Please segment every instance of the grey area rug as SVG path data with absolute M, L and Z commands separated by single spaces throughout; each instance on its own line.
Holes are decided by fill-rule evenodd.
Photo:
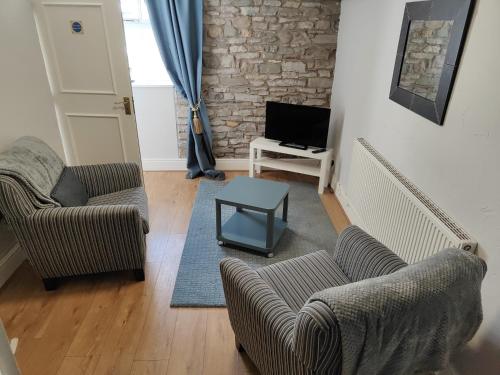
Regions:
M 288 221 L 288 226 L 274 251 L 274 258 L 268 258 L 255 252 L 239 250 L 227 247 L 222 247 L 217 244 L 215 229 L 215 195 L 225 186 L 222 182 L 201 181 L 194 205 L 184 248 L 171 301 L 171 307 L 220 307 L 225 306 L 225 299 L 219 269 L 219 262 L 226 257 L 236 257 L 246 262 L 253 268 L 257 268 L 310 253 L 319 250 L 326 250 L 332 254 L 337 239 L 337 235 L 323 206 L 315 186 L 306 183 L 290 182 Z M 222 222 L 224 223 L 231 215 L 235 211 L 234 207 L 222 206 Z M 277 212 L 277 216 L 281 216 L 281 207 Z

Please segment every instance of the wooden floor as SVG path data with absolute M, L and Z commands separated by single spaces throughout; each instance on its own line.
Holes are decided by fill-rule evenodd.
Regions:
M 145 283 L 135 282 L 129 273 L 121 273 L 79 278 L 64 282 L 56 292 L 44 292 L 41 282 L 25 262 L 0 291 L 0 315 L 10 336 L 20 337 L 17 356 L 23 375 L 67 375 L 118 374 L 122 375 L 209 374 L 258 374 L 249 359 L 235 350 L 234 338 L 225 308 L 170 308 L 169 304 L 184 243 L 193 204 L 199 181 L 185 180 L 182 172 L 148 172 L 145 177 L 150 206 L 151 231 L 148 237 L 148 244 Z M 348 220 L 332 192 L 322 195 L 322 200 L 337 231 L 348 225 Z M 306 179 L 297 175 L 266 171 L 263 177 L 275 179 Z M 244 172 L 229 172 L 228 179 Z

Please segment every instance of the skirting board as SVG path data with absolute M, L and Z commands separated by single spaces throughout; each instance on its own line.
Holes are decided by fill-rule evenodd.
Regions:
M 341 184 L 338 181 L 334 186 L 334 191 L 335 195 L 351 223 L 360 227 L 363 228 L 363 224 L 361 220 L 354 207 L 350 204 L 349 199 L 344 190 Z
M 17 243 L 4 257 L 0 259 L 0 288 L 16 270 L 26 258 L 24 253 L 21 248 Z
M 142 159 L 142 165 L 144 171 L 187 171 L 186 159 L 156 159 L 150 158 L 148 159 Z M 249 159 L 223 158 L 221 159 L 216 159 L 216 168 L 225 171 L 249 171 Z M 263 167 L 262 170 L 272 170 L 272 168 Z
M 186 159 L 143 159 L 142 162 L 144 171 L 187 171 L 186 163 Z M 216 168 L 226 171 L 244 171 L 248 170 L 249 163 L 248 159 L 216 159 Z

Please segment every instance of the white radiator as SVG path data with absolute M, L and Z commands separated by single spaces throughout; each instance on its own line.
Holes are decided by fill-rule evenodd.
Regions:
M 363 138 L 355 140 L 353 151 L 349 181 L 347 191 L 351 221 L 365 230 L 396 253 L 409 264 L 423 259 L 445 248 L 452 247 L 461 248 L 468 251 L 476 251 L 477 243 L 468 234 L 375 150 Z

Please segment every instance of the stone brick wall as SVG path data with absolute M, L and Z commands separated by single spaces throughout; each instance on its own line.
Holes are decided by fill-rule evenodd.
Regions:
M 329 107 L 335 59 L 338 23 L 340 12 L 340 0 L 205 0 L 203 67 L 202 91 L 207 105 L 213 133 L 215 155 L 219 158 L 248 158 L 248 142 L 264 133 L 265 121 L 265 101 L 275 101 L 325 107 Z M 187 121 L 187 105 L 181 97 L 176 97 L 179 150 L 179 157 L 185 157 Z

